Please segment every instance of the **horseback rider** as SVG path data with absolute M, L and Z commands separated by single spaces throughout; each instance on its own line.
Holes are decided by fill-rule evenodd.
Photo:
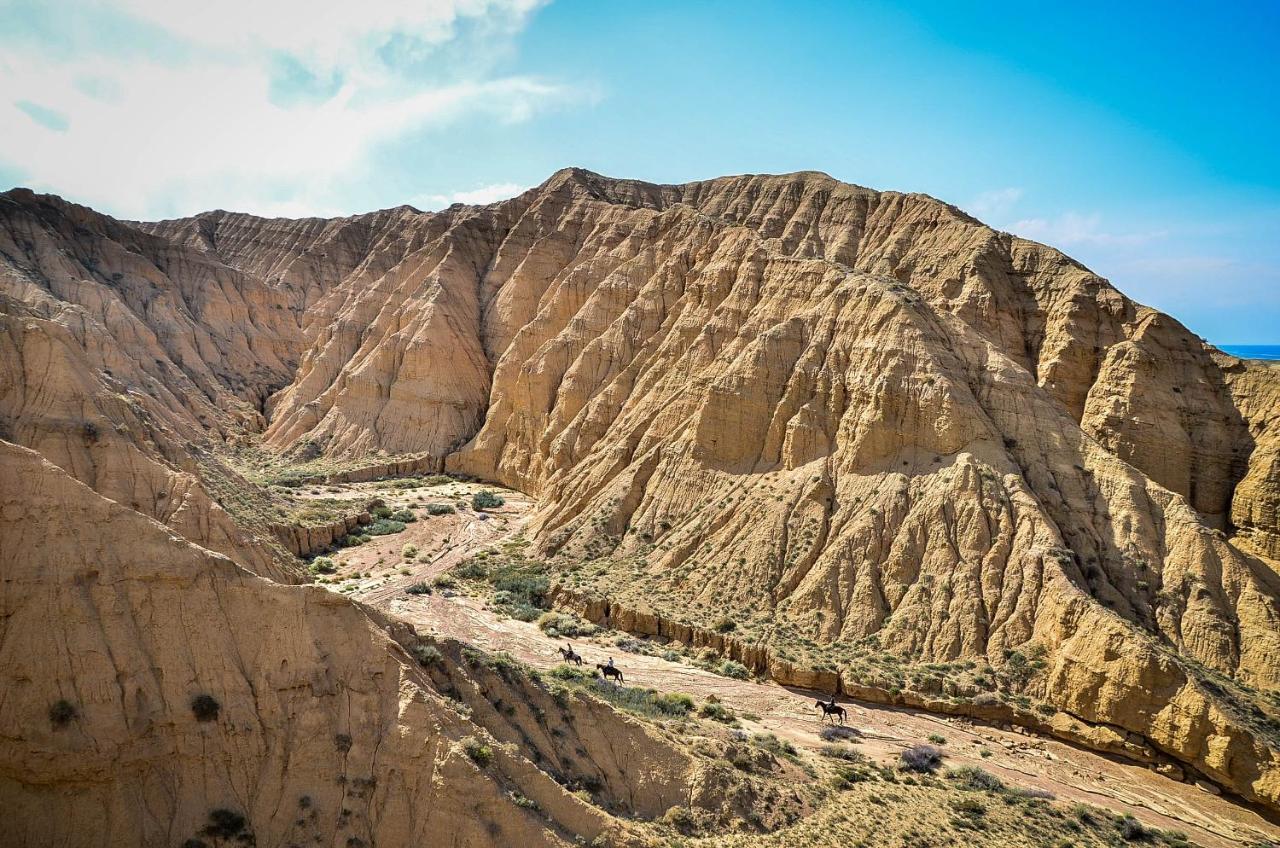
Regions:
M 613 657 L 609 656 L 606 666 L 611 669 L 615 668 Z

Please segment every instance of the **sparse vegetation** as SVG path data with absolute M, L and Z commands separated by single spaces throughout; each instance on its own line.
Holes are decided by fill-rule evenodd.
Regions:
M 552 638 L 589 636 L 597 631 L 597 627 L 573 614 L 555 611 L 551 611 L 540 615 L 537 621 L 539 628 Z
M 977 791 L 998 792 L 1003 792 L 1006 788 L 1004 783 L 996 776 L 980 768 L 968 766 L 952 770 L 947 773 L 947 777 L 955 782 L 960 788 Z
M 686 715 L 692 711 L 695 705 L 693 700 L 688 694 L 677 693 L 652 694 L 651 699 L 652 706 L 661 713 L 673 716 L 681 716 Z
M 434 645 L 427 643 L 419 643 L 411 648 L 410 651 L 415 660 L 421 665 L 425 667 L 429 667 L 437 664 L 443 662 L 443 656 L 439 649 Z
M 1145 826 L 1130 815 L 1124 815 L 1117 822 L 1117 828 L 1122 839 L 1128 842 L 1150 842 L 1155 840 L 1157 832 Z
M 720 703 L 709 700 L 702 705 L 699 711 L 699 715 L 704 718 L 726 724 L 733 725 L 737 725 L 737 717 L 731 709 Z
M 480 768 L 486 768 L 493 759 L 493 752 L 491 747 L 473 736 L 468 736 L 461 739 L 461 747 L 465 754 Z
M 797 750 L 792 743 L 778 738 L 774 733 L 758 733 L 751 736 L 750 740 L 752 744 L 775 755 L 793 759 L 798 756 Z
M 848 740 L 853 741 L 860 739 L 862 734 L 854 728 L 846 726 L 836 725 L 831 725 L 823 728 L 820 732 L 820 738 L 824 741 L 829 742 L 844 741 Z
M 490 490 L 481 490 L 472 495 L 471 501 L 472 509 L 479 511 L 498 508 L 502 507 L 505 503 L 504 499 L 498 496 Z
M 322 556 L 314 558 L 307 569 L 314 575 L 324 575 L 336 573 L 337 568 L 335 562 L 329 557 Z
M 426 506 L 426 513 L 430 516 L 440 516 L 456 513 L 456 509 L 452 504 L 442 503 L 431 503 Z
M 388 518 L 378 518 L 362 529 L 362 535 L 371 536 L 390 535 L 404 531 L 407 528 L 405 522 Z
M 415 595 L 428 595 L 432 594 L 432 587 L 425 582 L 420 581 L 410 585 L 404 590 L 406 594 Z
M 920 744 L 908 748 L 900 753 L 900 767 L 904 770 L 913 772 L 930 774 L 936 771 L 942 764 L 943 754 L 941 750 L 931 745 Z

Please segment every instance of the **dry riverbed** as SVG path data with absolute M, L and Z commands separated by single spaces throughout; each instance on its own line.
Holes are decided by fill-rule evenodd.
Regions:
M 412 489 L 396 488 L 386 483 L 360 483 L 310 490 L 316 496 L 351 500 L 353 507 L 378 496 L 393 510 L 409 509 L 420 518 L 401 531 L 331 554 L 338 571 L 324 578 L 332 589 L 377 606 L 413 624 L 421 632 L 453 637 L 490 651 L 504 651 L 535 668 L 546 670 L 559 665 L 561 639 L 552 639 L 535 625 L 505 617 L 491 609 L 484 599 L 437 587 L 429 594 L 409 594 L 405 590 L 416 584 L 429 585 L 478 551 L 517 535 L 533 503 L 520 493 L 457 481 Z M 1280 840 L 1280 828 L 1249 808 L 1190 785 L 1167 779 L 1141 766 L 1109 758 L 1053 740 L 955 718 L 846 700 L 850 725 L 862 734 L 857 748 L 877 763 L 893 764 L 904 748 L 934 739 L 945 752 L 948 766 L 978 765 L 1015 787 L 1044 790 L 1062 801 L 1087 803 L 1132 814 L 1147 825 L 1184 832 L 1202 846 L 1229 846 Z M 603 630 L 588 638 L 571 640 L 590 666 L 612 656 L 630 685 L 688 694 L 700 701 L 713 696 L 736 713 L 746 732 L 768 732 L 812 752 L 822 744 L 820 715 L 813 705 L 818 693 L 789 689 L 767 681 L 729 678 L 687 662 L 625 651 L 616 643 L 626 635 Z M 470 497 L 479 489 L 491 489 L 505 499 L 503 507 L 479 513 L 470 507 Z M 427 504 L 453 505 L 454 513 L 428 517 Z

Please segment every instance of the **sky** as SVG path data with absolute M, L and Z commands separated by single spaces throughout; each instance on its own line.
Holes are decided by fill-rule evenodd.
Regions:
M 676 183 L 728 174 L 818 170 L 872 188 L 923 192 L 953 203 L 997 228 L 1055 245 L 1146 304 L 1162 309 L 1217 344 L 1280 344 L 1280 2 L 1174 3 L 844 2 L 517 0 L 251 0 L 0 0 L 0 189 L 23 184 L 129 219 L 158 219 L 220 208 L 283 216 L 344 215 L 408 203 L 425 209 L 511 197 L 569 164 L 620 177 Z

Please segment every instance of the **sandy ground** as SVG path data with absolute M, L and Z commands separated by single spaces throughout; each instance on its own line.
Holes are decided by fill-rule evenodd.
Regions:
M 863 734 L 859 749 L 881 764 L 895 761 L 901 749 L 941 735 L 948 766 L 979 765 L 1015 787 L 1047 789 L 1061 801 L 1089 803 L 1133 815 L 1148 825 L 1186 832 L 1198 845 L 1227 847 L 1265 840 L 1280 840 L 1280 828 L 1252 809 L 1186 784 L 1162 777 L 1144 767 L 1119 761 L 1053 740 L 955 718 L 846 700 L 850 725 Z M 491 651 L 506 651 L 534 668 L 550 669 L 559 663 L 558 644 L 533 625 L 501 617 L 485 608 L 484 600 L 437 590 L 432 595 L 407 595 L 404 588 L 448 571 L 478 549 L 515 535 L 532 503 L 521 494 L 501 490 L 507 505 L 484 518 L 465 508 L 456 515 L 420 519 L 404 531 L 334 555 L 344 564 L 335 578 L 359 572 L 372 576 L 334 583 L 332 587 L 411 622 L 421 632 L 452 637 Z M 589 665 L 613 656 L 629 684 L 687 693 L 701 700 L 713 694 L 737 713 L 759 717 L 742 723 L 747 732 L 772 732 L 805 749 L 821 746 L 819 713 L 813 706 L 818 693 L 783 687 L 771 682 L 731 679 L 685 664 L 622 651 L 611 643 L 618 633 L 573 641 Z M 456 483 L 444 486 L 400 492 L 364 483 L 342 487 L 342 494 L 324 492 L 325 497 L 382 498 L 391 506 L 466 499 L 480 486 Z M 402 563 L 401 550 L 407 542 L 419 546 L 420 560 Z

